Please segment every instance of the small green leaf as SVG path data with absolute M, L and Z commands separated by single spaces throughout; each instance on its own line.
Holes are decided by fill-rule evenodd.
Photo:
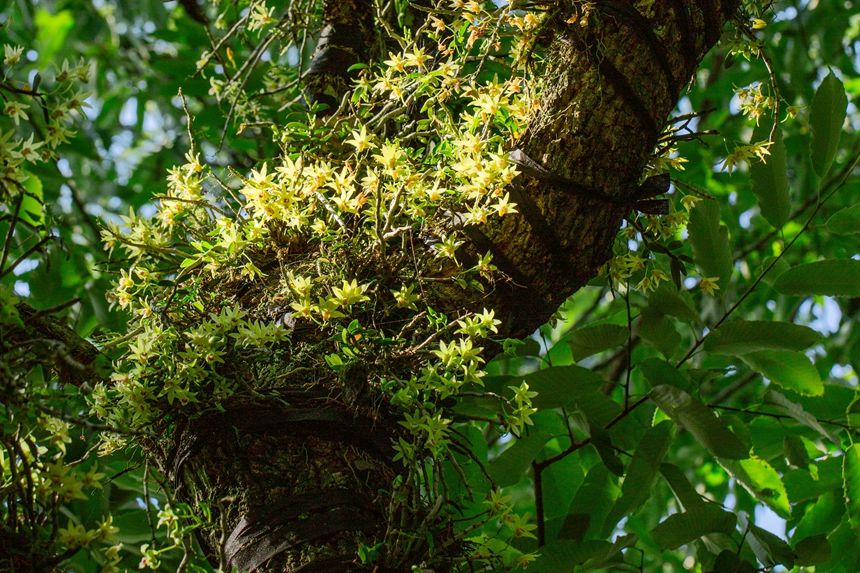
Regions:
M 803 350 L 821 341 L 821 335 L 811 328 L 786 322 L 770 321 L 748 321 L 739 320 L 725 323 L 717 329 L 709 333 L 705 339 L 704 346 L 707 351 L 720 354 L 740 355 L 763 350 Z
M 776 290 L 784 294 L 805 296 L 818 295 L 860 297 L 860 260 L 839 260 L 831 259 L 795 266 L 782 273 L 773 285 Z
M 580 328 L 567 336 L 568 342 L 572 352 L 573 358 L 577 361 L 602 351 L 622 345 L 627 341 L 628 331 L 626 327 L 613 324 L 596 324 Z
M 691 210 L 688 226 L 689 240 L 692 247 L 694 260 L 706 277 L 719 277 L 719 287 L 724 291 L 732 275 L 733 259 L 726 226 L 720 224 L 720 211 L 719 204 L 713 200 L 702 200 Z
M 682 513 L 672 515 L 657 525 L 651 532 L 655 542 L 664 549 L 674 549 L 711 533 L 719 533 L 730 534 L 734 531 L 736 523 L 735 515 L 724 511 L 716 504 L 704 504 L 695 506 Z
M 39 57 L 38 62 L 40 66 L 45 65 L 54 60 L 57 54 L 64 45 L 69 32 L 75 26 L 75 19 L 70 10 L 63 10 L 53 14 L 41 8 L 35 13 L 35 22 L 37 30 L 35 41 Z
M 764 350 L 743 355 L 742 359 L 754 370 L 783 387 L 803 395 L 820 396 L 824 393 L 824 385 L 817 370 L 808 357 L 801 352 L 785 350 Z
M 853 234 L 860 233 L 860 203 L 840 210 L 830 217 L 826 224 L 829 231 L 838 234 Z
M 28 173 L 28 177 L 23 181 L 22 185 L 25 190 L 23 196 L 19 215 L 22 221 L 34 227 L 40 227 L 45 224 L 44 203 L 43 186 L 41 180 L 34 175 Z
M 749 452 L 740 439 L 731 432 L 725 422 L 720 419 L 704 404 L 678 388 L 666 384 L 653 387 L 650 396 L 657 406 L 678 424 L 688 431 L 705 447 L 714 455 L 718 457 L 734 459 L 748 458 Z
M 810 124 L 812 133 L 811 144 L 811 155 L 813 167 L 818 175 L 823 177 L 829 170 L 837 151 L 847 107 L 847 97 L 842 82 L 831 72 L 822 82 L 815 94 L 811 105 Z
M 848 511 L 848 516 L 853 527 L 857 528 L 860 524 L 860 445 L 856 444 L 852 444 L 845 452 L 843 463 L 843 486 L 846 506 Z
M 774 140 L 769 148 L 770 153 L 765 162 L 757 161 L 752 161 L 750 165 L 750 171 L 753 193 L 757 196 L 762 215 L 774 228 L 780 228 L 788 221 L 790 214 L 790 209 L 788 173 L 785 148 L 781 129 L 777 128 L 774 134 Z M 771 122 L 763 122 L 754 132 L 752 141 L 762 141 L 768 139 Z
M 755 497 L 769 506 L 778 514 L 786 519 L 790 517 L 791 512 L 785 486 L 776 470 L 766 461 L 756 457 L 751 457 L 744 460 L 720 460 L 721 465 Z

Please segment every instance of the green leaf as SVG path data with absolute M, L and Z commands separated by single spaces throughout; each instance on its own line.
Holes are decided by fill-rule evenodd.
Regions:
M 829 231 L 838 234 L 853 234 L 860 233 L 860 203 L 840 210 L 830 217 L 826 224 Z
M 613 547 L 609 542 L 594 540 L 579 542 L 568 540 L 561 540 L 546 545 L 540 548 L 539 556 L 528 569 L 540 573 L 570 573 L 574 566 L 581 564 L 590 559 L 604 554 Z
M 843 486 L 846 506 L 851 525 L 856 528 L 860 525 L 860 445 L 856 444 L 852 444 L 845 452 L 843 463 Z
M 689 294 L 685 291 L 681 292 L 669 281 L 662 283 L 648 298 L 648 307 L 659 313 L 674 316 L 682 320 L 690 322 L 699 322 L 699 314 L 695 311 L 692 303 L 689 299 Z
M 844 296 L 855 297 L 860 296 L 860 260 L 842 260 L 830 259 L 795 266 L 787 270 L 780 275 L 773 285 L 777 291 L 784 294 L 805 296 L 814 295 Z
M 831 490 L 821 495 L 811 504 L 807 506 L 805 512 L 795 528 L 793 535 L 793 542 L 818 535 L 826 535 L 832 532 L 838 525 L 846 509 L 842 501 L 841 487 L 837 490 Z
M 757 559 L 767 567 L 771 567 L 777 564 L 782 564 L 789 568 L 793 567 L 795 557 L 794 553 L 788 543 L 779 537 L 755 525 L 750 523 L 746 515 L 741 513 L 739 519 L 740 526 L 748 532 L 747 540 Z
M 751 457 L 744 460 L 720 460 L 721 465 L 755 497 L 769 506 L 778 514 L 786 519 L 790 517 L 791 512 L 785 486 L 776 470 L 768 462 L 756 457 Z
M 712 353 L 738 355 L 764 350 L 803 350 L 821 341 L 822 337 L 819 333 L 808 327 L 785 322 L 771 321 L 748 321 L 738 320 L 726 323 L 708 334 L 704 342 L 704 349 Z
M 692 247 L 694 260 L 706 277 L 719 277 L 719 285 L 724 291 L 731 277 L 733 264 L 733 259 L 726 226 L 720 224 L 720 211 L 719 204 L 713 200 L 702 200 L 691 210 L 688 226 L 689 240 Z
M 35 22 L 37 30 L 36 37 L 36 46 L 39 53 L 39 65 L 45 65 L 53 61 L 65 43 L 68 34 L 75 24 L 74 17 L 70 11 L 64 10 L 53 15 L 45 9 L 39 9 L 35 15 Z
M 43 186 L 40 179 L 34 175 L 28 173 L 28 177 L 23 181 L 22 185 L 26 191 L 23 195 L 20 212 L 20 218 L 26 223 L 35 227 L 41 227 L 45 222 Z
M 692 391 L 692 386 L 686 375 L 663 359 L 652 357 L 638 363 L 637 367 L 640 369 L 649 385 L 653 387 L 663 384 L 667 384 L 673 386 L 689 393 Z
M 663 463 L 660 467 L 660 472 L 685 509 L 689 509 L 695 506 L 704 504 L 705 502 L 686 477 L 683 472 L 678 466 L 668 463 Z
M 831 72 L 822 82 L 815 94 L 811 105 L 810 124 L 812 133 L 811 144 L 811 157 L 814 170 L 822 178 L 829 170 L 837 151 L 844 121 L 848 102 L 842 82 Z
M 787 461 L 792 465 L 796 467 L 804 468 L 809 466 L 810 459 L 802 438 L 792 434 L 784 435 L 783 444 L 783 448 Z
M 824 394 L 824 386 L 817 370 L 808 357 L 801 352 L 785 350 L 765 350 L 746 354 L 741 357 L 751 368 L 784 388 L 789 389 L 803 395 L 818 396 Z
M 618 404 L 599 390 L 605 382 L 602 377 L 587 369 L 573 365 L 544 369 L 521 378 L 527 382 L 531 390 L 539 393 L 532 401 L 534 407 L 540 410 L 576 405 L 586 416 L 592 424 L 604 426 L 620 412 Z
M 722 458 L 739 459 L 747 458 L 749 454 L 748 450 L 736 435 L 732 433 L 726 424 L 713 413 L 711 409 L 685 392 L 673 386 L 663 384 L 653 388 L 650 395 L 656 405 L 678 424 L 688 431 L 705 447 L 714 455 Z
M 628 331 L 626 327 L 613 324 L 596 324 L 580 328 L 567 336 L 568 342 L 575 360 L 577 361 L 602 351 L 622 345 L 627 341 Z
M 774 406 L 777 412 L 786 414 L 790 416 L 800 423 L 814 430 L 833 443 L 839 443 L 838 437 L 819 423 L 818 419 L 807 411 L 799 404 L 790 400 L 780 393 L 770 388 L 764 396 L 764 402 Z
M 788 221 L 790 214 L 790 208 L 788 174 L 786 158 L 786 152 L 781 129 L 777 128 L 774 134 L 774 138 L 766 162 L 752 161 L 750 165 L 750 171 L 753 193 L 757 196 L 762 215 L 774 228 L 780 228 Z M 767 140 L 772 123 L 768 122 L 762 122 L 761 126 L 755 129 L 751 141 L 760 141 Z
M 731 534 L 734 530 L 736 523 L 735 515 L 724 511 L 716 504 L 704 504 L 695 506 L 682 513 L 672 515 L 657 525 L 651 532 L 655 542 L 664 549 L 674 549 L 711 533 L 718 533 Z
M 503 487 L 516 484 L 526 473 L 534 460 L 551 437 L 541 432 L 534 432 L 515 441 L 515 443 L 488 464 L 487 471 L 497 486 Z
M 639 322 L 639 333 L 643 340 L 655 348 L 665 356 L 669 357 L 673 356 L 681 342 L 681 338 L 675 327 L 675 321 L 669 317 L 653 310 L 648 307 L 643 308 Z
M 614 474 L 620 477 L 624 474 L 624 465 L 616 454 L 609 433 L 599 425 L 590 425 L 590 431 L 591 445 L 595 448 L 601 460 L 607 468 Z
M 577 492 L 570 506 L 569 512 L 561 531 L 560 536 L 580 540 L 589 535 L 598 535 L 605 518 L 619 494 L 619 490 L 608 470 L 602 463 L 598 463 L 589 470 L 583 483 Z
M 804 539 L 797 544 L 795 548 L 796 559 L 794 564 L 804 566 L 810 566 L 824 563 L 830 560 L 832 556 L 832 549 L 826 535 L 816 535 Z
M 651 488 L 660 468 L 661 463 L 667 452 L 672 438 L 672 422 L 664 421 L 648 429 L 642 438 L 629 464 L 621 489 L 621 496 L 610 511 L 603 528 L 604 535 L 609 535 L 617 524 L 624 516 L 633 514 L 652 494 Z

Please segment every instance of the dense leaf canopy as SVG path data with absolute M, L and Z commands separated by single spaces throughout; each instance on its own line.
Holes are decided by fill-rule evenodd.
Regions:
M 660 571 L 860 571 L 860 470 L 858 377 L 860 350 L 860 138 L 860 16 L 850 0 L 702 1 L 670 0 L 536 2 L 252 0 L 170 1 L 13 0 L 0 13 L 0 572 L 11 571 L 282 571 Z M 646 55 L 656 71 L 628 70 Z M 618 46 L 632 37 L 641 52 L 625 54 Z

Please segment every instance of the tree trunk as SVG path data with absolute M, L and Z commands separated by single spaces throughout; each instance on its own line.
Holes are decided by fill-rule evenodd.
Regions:
M 491 251 L 498 267 L 512 278 L 479 303 L 494 308 L 504 323 L 504 336 L 522 337 L 547 320 L 563 300 L 594 276 L 609 257 L 619 224 L 642 195 L 640 177 L 669 113 L 702 57 L 717 42 L 724 24 L 737 8 L 737 0 L 656 0 L 647 18 L 622 0 L 603 0 L 592 3 L 573 2 L 555 13 L 540 106 L 514 154 L 525 166 L 512 197 L 521 212 L 468 231 L 471 255 Z M 280 384 L 276 394 L 254 402 L 227 402 L 223 412 L 186 422 L 175 429 L 173 443 L 156 456 L 163 471 L 177 485 L 177 497 L 193 504 L 209 503 L 217 523 L 205 531 L 201 542 L 212 558 L 243 569 L 276 573 L 376 570 L 353 563 L 358 545 L 372 546 L 387 538 L 388 529 L 422 523 L 421 503 L 412 504 L 413 516 L 391 516 L 389 508 L 397 473 L 390 446 L 397 418 L 341 407 L 323 380 L 331 379 L 331 373 L 309 372 Z M 402 541 L 404 561 L 386 564 L 390 571 L 406 571 L 427 552 L 425 539 Z M 450 300 L 451 309 L 476 303 Z M 352 372 L 356 384 L 364 380 L 360 372 Z

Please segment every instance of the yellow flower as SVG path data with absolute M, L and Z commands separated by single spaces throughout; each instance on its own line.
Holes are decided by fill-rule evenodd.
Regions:
M 360 130 L 353 130 L 351 134 L 353 139 L 346 140 L 345 143 L 349 144 L 355 147 L 357 152 L 359 153 L 367 149 L 377 147 L 372 141 L 372 135 L 368 134 L 366 126 L 362 126 Z
M 709 296 L 713 296 L 716 291 L 720 288 L 718 284 L 719 277 L 702 277 L 698 285 L 701 290 L 705 294 Z

